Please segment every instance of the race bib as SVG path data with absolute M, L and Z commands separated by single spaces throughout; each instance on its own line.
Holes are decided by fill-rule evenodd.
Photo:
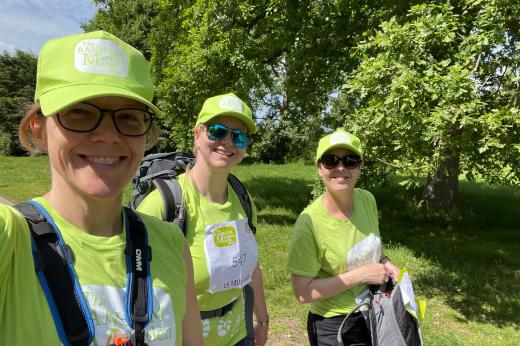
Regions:
M 380 259 L 381 255 L 381 239 L 377 236 L 371 233 L 370 235 L 352 247 L 348 252 L 346 260 L 348 269 L 351 270 L 360 266 L 367 264 L 374 263 L 378 263 Z
M 204 247 L 208 271 L 210 277 L 209 292 L 214 293 L 235 288 L 241 288 L 251 282 L 253 272 L 257 264 L 258 258 L 258 249 L 256 240 L 248 225 L 247 219 L 241 219 L 207 226 L 205 232 L 205 242 Z

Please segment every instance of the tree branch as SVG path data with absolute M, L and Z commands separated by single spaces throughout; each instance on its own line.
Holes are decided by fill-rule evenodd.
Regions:
M 482 53 L 479 53 L 476 64 L 473 70 L 471 72 L 473 76 L 477 71 L 479 67 L 481 61 Z

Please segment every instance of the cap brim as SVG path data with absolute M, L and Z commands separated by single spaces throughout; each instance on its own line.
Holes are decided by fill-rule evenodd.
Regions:
M 205 123 L 218 116 L 227 116 L 235 118 L 243 122 L 246 126 L 251 134 L 255 134 L 258 130 L 256 125 L 254 121 L 250 118 L 239 112 L 226 111 L 224 112 L 216 113 L 199 118 L 196 124 L 196 126 L 202 123 Z
M 41 106 L 42 112 L 45 116 L 53 115 L 62 110 L 72 105 L 92 98 L 112 96 L 118 96 L 128 98 L 142 103 L 149 107 L 155 115 L 162 115 L 162 112 L 153 104 L 139 95 L 127 89 L 115 86 L 92 84 L 82 84 L 78 85 L 73 85 L 55 89 L 47 92 L 41 95 L 38 100 Z

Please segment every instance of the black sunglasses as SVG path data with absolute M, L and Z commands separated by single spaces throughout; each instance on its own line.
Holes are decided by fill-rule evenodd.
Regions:
M 340 161 L 345 169 L 354 169 L 358 168 L 363 161 L 359 155 L 348 155 L 341 157 L 331 154 L 326 154 L 321 157 L 320 161 L 326 169 L 332 169 L 337 167 Z

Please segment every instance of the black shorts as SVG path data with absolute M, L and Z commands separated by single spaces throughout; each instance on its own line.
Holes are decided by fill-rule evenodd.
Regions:
M 328 318 L 309 312 L 307 323 L 307 328 L 310 346 L 333 346 L 337 344 L 336 341 L 337 333 L 341 324 L 345 317 L 345 315 Z M 365 320 L 361 313 L 357 312 L 350 317 L 343 329 L 342 340 L 345 346 L 350 345 L 371 346 L 371 337 Z

